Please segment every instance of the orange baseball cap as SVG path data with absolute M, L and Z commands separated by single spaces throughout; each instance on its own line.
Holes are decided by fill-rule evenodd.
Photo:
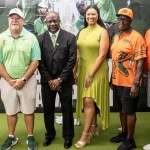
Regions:
M 129 17 L 129 18 L 133 19 L 133 13 L 131 9 L 127 8 L 121 8 L 118 12 L 118 14 L 116 16 L 124 15 Z

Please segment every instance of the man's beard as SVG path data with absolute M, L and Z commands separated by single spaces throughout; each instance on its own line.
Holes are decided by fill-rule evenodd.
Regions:
M 13 31 L 19 31 L 19 26 L 17 25 L 12 25 L 11 28 Z

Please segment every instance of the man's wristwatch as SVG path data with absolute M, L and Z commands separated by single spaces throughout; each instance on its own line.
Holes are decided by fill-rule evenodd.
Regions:
M 140 85 L 140 83 L 138 82 L 136 82 L 134 83 L 135 87 L 139 87 Z
M 62 79 L 61 78 L 57 78 L 60 83 L 62 83 Z
M 22 81 L 26 82 L 27 80 L 24 78 L 22 78 Z

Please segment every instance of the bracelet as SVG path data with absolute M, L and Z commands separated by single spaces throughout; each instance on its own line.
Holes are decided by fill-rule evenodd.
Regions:
M 88 77 L 93 78 L 93 75 L 89 74 Z

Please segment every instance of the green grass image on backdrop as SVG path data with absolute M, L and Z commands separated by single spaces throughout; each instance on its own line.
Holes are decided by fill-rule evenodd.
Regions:
M 104 130 L 100 130 L 100 134 L 98 136 L 94 137 L 90 144 L 83 150 L 96 150 L 98 149 L 103 150 L 116 150 L 120 143 L 118 144 L 114 144 L 109 142 L 109 138 L 110 138 L 118 133 L 118 127 L 120 127 L 119 118 L 119 117 L 118 113 L 111 113 L 110 116 L 110 126 L 108 129 Z M 38 148 L 38 150 L 64 150 L 63 143 L 64 141 L 62 137 L 62 125 L 55 124 L 56 130 L 56 136 L 55 140 L 53 140 L 51 145 L 47 147 L 43 147 L 42 143 L 44 138 L 45 131 L 43 119 L 43 114 L 41 113 L 36 113 L 35 116 L 35 123 L 34 134 Z M 144 145 L 150 143 L 150 122 L 149 115 L 150 117 L 150 112 L 138 112 L 137 115 L 137 122 L 135 132 L 135 139 L 137 146 L 136 150 L 142 150 Z M 27 135 L 26 134 L 26 127 L 25 127 L 23 115 L 20 113 L 19 115 L 18 122 L 16 130 L 16 135 L 19 139 L 18 144 L 14 146 L 10 149 L 15 150 L 27 150 L 26 139 Z M 6 115 L 4 114 L 0 114 L 0 146 L 4 142 L 8 135 L 7 124 Z M 83 123 L 83 116 L 81 119 L 81 126 L 75 126 L 75 136 L 73 142 L 73 146 L 69 149 L 71 150 L 75 150 L 74 144 L 78 141 L 82 131 Z M 99 126 L 101 126 L 101 122 L 99 116 L 98 119 Z M 56 115 L 61 116 L 61 114 L 60 113 L 56 113 Z

